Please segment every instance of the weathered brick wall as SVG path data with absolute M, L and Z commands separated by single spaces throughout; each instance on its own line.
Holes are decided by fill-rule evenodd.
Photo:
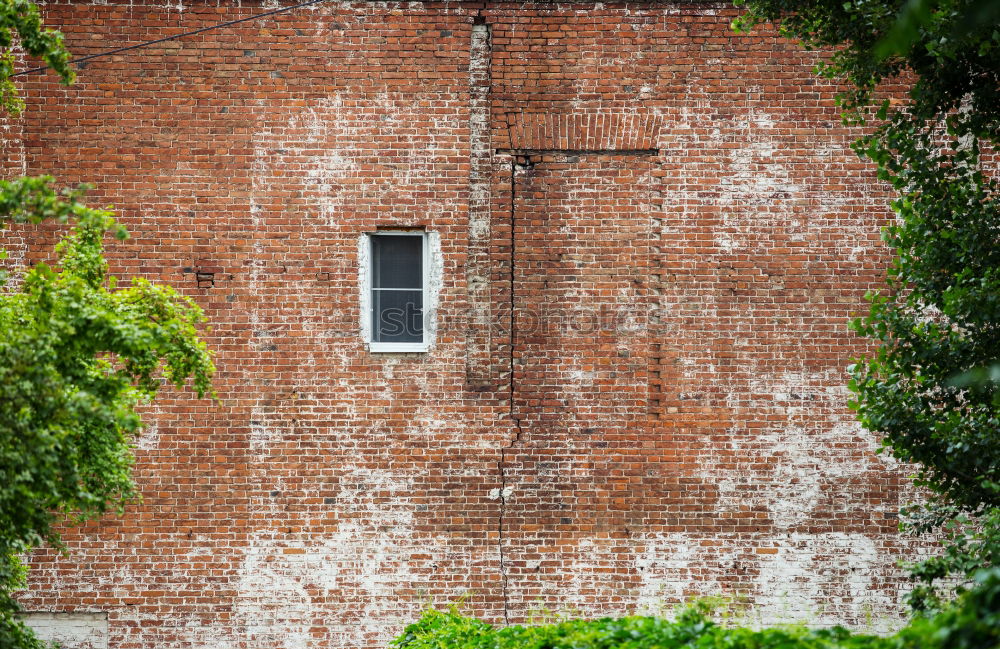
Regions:
M 219 371 L 219 404 L 170 393 L 147 412 L 151 424 L 135 452 L 143 500 L 125 514 L 67 533 L 70 557 L 40 551 L 24 601 L 29 610 L 108 613 L 109 647 L 378 647 L 429 602 L 447 603 L 468 592 L 467 608 L 492 620 L 518 622 L 538 608 L 600 614 L 654 609 L 700 593 L 747 596 L 758 619 L 887 624 L 902 582 L 892 562 L 908 545 L 895 531 L 903 473 L 879 456 L 846 407 L 844 366 L 864 345 L 846 332 L 846 321 L 883 274 L 877 227 L 885 218 L 883 190 L 847 147 L 856 133 L 840 126 L 830 86 L 811 77 L 811 58 L 775 37 L 732 35 L 729 9 L 712 4 L 378 3 L 331 1 L 90 62 L 69 90 L 40 75 L 26 80 L 27 116 L 4 132 L 5 173 L 52 173 L 65 183 L 94 182 L 93 203 L 113 203 L 134 237 L 109 251 L 115 273 L 170 282 L 206 308 Z M 436 343 L 427 354 L 371 354 L 360 336 L 359 237 L 381 226 L 426 227 L 441 252 Z M 49 3 L 44 10 L 79 56 L 260 13 L 257 3 Z M 17 257 L 38 258 L 53 234 L 47 229 L 19 229 L 4 237 Z
M 108 630 L 107 615 L 103 613 L 80 613 L 68 612 L 62 613 L 34 612 L 25 612 L 23 618 L 39 639 L 75 649 L 108 649 Z

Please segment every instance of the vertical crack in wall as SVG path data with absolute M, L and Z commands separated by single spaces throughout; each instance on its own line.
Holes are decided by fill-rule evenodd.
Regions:
M 516 265 L 516 235 L 515 231 L 516 213 L 516 193 L 517 171 L 520 165 L 517 158 L 512 158 L 510 172 L 510 199 L 509 216 L 510 238 L 510 275 L 509 298 L 510 318 L 508 339 L 509 351 L 509 416 L 514 425 L 514 435 L 509 444 L 501 448 L 498 468 L 499 472 L 500 488 L 499 492 L 500 508 L 498 523 L 498 541 L 503 600 L 504 622 L 509 625 L 509 586 L 508 569 L 504 547 L 504 525 L 508 499 L 510 492 L 507 484 L 506 467 L 507 453 L 515 448 L 522 438 L 523 430 L 520 419 L 515 407 L 516 386 L 515 375 L 516 313 L 515 297 L 516 279 L 515 275 Z
M 493 152 L 491 145 L 491 79 L 492 48 L 491 29 L 479 10 L 473 19 L 470 47 L 469 71 L 470 91 L 470 158 L 468 256 L 466 270 L 469 321 L 466 346 L 466 383 L 468 388 L 477 391 L 489 389 L 494 385 L 491 372 L 492 336 L 491 298 L 488 278 L 491 272 L 490 253 L 492 234 L 490 225 L 492 196 Z M 514 416 L 514 350 L 514 233 L 514 164 L 512 160 L 511 173 L 511 202 L 509 216 L 511 232 L 510 271 L 510 310 L 511 324 L 507 335 L 510 347 L 509 414 L 517 428 L 514 440 L 501 444 L 497 467 L 499 484 L 498 497 L 500 503 L 497 524 L 497 540 L 504 623 L 509 624 L 508 566 L 505 551 L 505 518 L 508 493 L 506 470 L 507 452 L 520 440 L 520 425 Z

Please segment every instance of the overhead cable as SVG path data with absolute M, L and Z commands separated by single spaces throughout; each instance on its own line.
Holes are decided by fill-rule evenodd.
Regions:
M 86 62 L 96 58 L 108 56 L 198 34 L 286 12 L 322 2 L 327 0 L 308 0 L 308 1 L 258 14 L 201 28 L 194 30 L 132 45 L 118 48 L 73 59 L 69 61 L 70 65 Z M 12 74 L 11 77 L 27 75 L 47 70 L 49 66 L 41 66 Z

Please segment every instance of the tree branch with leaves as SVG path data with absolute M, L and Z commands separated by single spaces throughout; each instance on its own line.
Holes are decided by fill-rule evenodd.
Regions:
M 43 645 L 21 621 L 14 592 L 25 585 L 26 569 L 19 557 L 46 543 L 61 549 L 59 526 L 97 518 L 110 511 L 119 513 L 138 495 L 131 476 L 133 440 L 143 425 L 136 408 L 152 400 L 163 384 L 191 388 L 200 398 L 211 394 L 212 358 L 197 329 L 205 320 L 198 306 L 169 287 L 134 278 L 124 289 L 109 274 L 102 247 L 111 233 L 124 240 L 128 234 L 109 211 L 90 208 L 81 202 L 83 189 L 56 192 L 49 176 L 0 182 L 0 229 L 11 223 L 36 223 L 55 219 L 71 228 L 56 248 L 57 265 L 41 264 L 25 272 L 16 283 L 0 272 L 0 646 L 15 649 L 40 649 Z M 16 62 L 15 48 L 42 59 L 68 84 L 75 78 L 60 33 L 43 28 L 37 7 L 26 0 L 0 0 L 0 107 L 16 117 L 25 107 L 12 80 Z
M 196 328 L 205 320 L 199 307 L 170 288 L 136 278 L 124 289 L 109 274 L 102 243 L 109 232 L 127 236 L 107 212 L 82 206 L 75 191 L 61 196 L 50 187 L 50 179 L 36 178 L 0 183 L 0 218 L 37 221 L 46 216 L 74 222 L 72 228 L 57 246 L 58 263 L 54 268 L 42 263 L 26 273 L 16 287 L 6 284 L 0 294 L 0 628 L 0 646 L 31 647 L 29 634 L 18 620 L 13 591 L 23 585 L 24 572 L 17 557 L 45 543 L 61 548 L 57 526 L 96 518 L 110 511 L 121 513 L 125 504 L 138 496 L 131 475 L 131 444 L 143 424 L 135 408 L 152 400 L 163 382 L 180 388 L 189 385 L 200 398 L 211 393 L 211 380 L 214 370 L 211 355 Z
M 916 482 L 931 491 L 931 502 L 910 509 L 910 528 L 916 531 L 946 528 L 945 555 L 912 567 L 911 575 L 920 583 L 910 601 L 917 610 L 941 606 L 940 579 L 971 575 L 996 561 L 995 551 L 981 539 L 1000 539 L 1000 382 L 1000 225 L 996 157 L 1000 128 L 1000 13 L 994 0 L 737 0 L 748 10 L 734 25 L 743 31 L 763 22 L 775 22 L 781 34 L 828 53 L 817 68 L 821 75 L 847 83 L 840 97 L 846 123 L 875 123 L 872 131 L 855 142 L 855 151 L 876 164 L 878 177 L 892 186 L 898 196 L 890 205 L 898 218 L 884 229 L 883 238 L 893 253 L 885 290 L 869 295 L 869 314 L 852 322 L 852 329 L 877 343 L 876 353 L 852 364 L 850 387 L 856 397 L 853 404 L 863 425 L 883 438 L 883 445 L 898 458 L 917 466 Z M 875 99 L 885 86 L 906 87 L 905 97 Z

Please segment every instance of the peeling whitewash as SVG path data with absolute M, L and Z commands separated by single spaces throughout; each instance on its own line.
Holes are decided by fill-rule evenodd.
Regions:
M 897 548 L 882 545 L 863 534 L 832 533 L 820 534 L 791 533 L 752 538 L 723 535 L 708 537 L 685 533 L 663 534 L 635 534 L 631 539 L 581 539 L 573 550 L 564 555 L 563 579 L 545 592 L 558 593 L 559 606 L 544 612 L 558 616 L 673 615 L 677 608 L 699 597 L 721 598 L 721 604 L 738 623 L 758 627 L 775 624 L 800 623 L 815 627 L 831 626 L 856 619 L 855 627 L 870 632 L 888 632 L 902 624 L 903 616 L 887 614 L 895 609 L 902 592 L 891 585 L 900 581 L 895 564 Z M 621 570 L 627 565 L 633 567 L 638 578 L 623 583 Z M 736 583 L 726 578 L 735 572 L 745 576 Z
M 246 631 L 245 641 L 252 646 L 272 646 L 276 644 L 289 649 L 306 649 L 330 646 L 362 646 L 376 638 L 379 643 L 388 643 L 393 631 L 415 618 L 421 607 L 419 600 L 405 600 L 396 596 L 399 585 L 417 580 L 416 569 L 422 560 L 414 559 L 414 555 L 424 556 L 428 552 L 443 554 L 446 548 L 442 540 L 418 538 L 410 525 L 403 521 L 394 522 L 376 518 L 369 523 L 351 523 L 322 538 L 306 540 L 286 540 L 276 535 L 260 534 L 253 538 L 240 567 L 234 611 L 238 622 Z M 360 616 L 360 621 L 338 625 L 337 607 L 347 607 Z M 324 619 L 324 639 L 316 639 L 311 631 L 316 619 Z
M 324 649 L 328 647 L 386 646 L 396 632 L 417 617 L 429 600 L 419 597 L 399 597 L 400 586 L 426 581 L 434 573 L 436 561 L 454 554 L 447 537 L 428 536 L 414 528 L 415 505 L 409 501 L 415 475 L 363 466 L 342 467 L 341 487 L 336 494 L 338 527 L 319 534 L 287 534 L 281 527 L 281 508 L 264 506 L 266 515 L 276 522 L 272 530 L 260 529 L 239 545 L 242 556 L 237 566 L 232 597 L 225 600 L 227 614 L 221 619 L 175 616 L 161 620 L 157 649 Z M 215 546 L 210 539 L 196 539 L 189 556 L 210 556 Z M 116 624 L 148 624 L 142 613 L 125 611 L 116 616 Z M 139 582 L 139 575 L 115 575 L 115 579 L 130 583 Z M 449 601 L 457 600 L 464 592 L 460 585 L 447 595 Z M 189 565 L 192 558 L 174 557 L 179 565 Z M 373 501 L 374 496 L 392 503 L 387 507 Z M 345 621 L 344 612 L 351 612 L 351 621 Z
M 290 118 L 283 124 L 273 124 L 274 105 L 262 102 L 258 107 L 260 124 L 254 131 L 253 187 L 251 194 L 251 212 L 258 215 L 263 209 L 279 207 L 267 200 L 273 180 L 291 173 L 299 175 L 316 207 L 315 218 L 332 227 L 343 224 L 345 215 L 352 214 L 357 207 L 348 202 L 348 197 L 358 198 L 354 182 L 363 163 L 379 165 L 373 143 L 385 140 L 392 133 L 416 128 L 418 123 L 432 133 L 448 133 L 462 127 L 451 113 L 429 116 L 418 111 L 419 98 L 406 94 L 384 91 L 370 95 L 362 105 L 336 94 L 300 107 L 290 107 Z M 439 175 L 440 152 L 420 142 L 402 143 L 384 167 L 381 182 L 373 182 L 369 175 L 366 191 L 374 195 L 390 193 L 404 203 L 416 204 L 413 193 L 433 184 Z M 426 208 L 420 217 L 430 219 L 449 206 L 421 201 Z M 438 98 L 429 93 L 428 99 L 435 102 Z
M 21 618 L 35 633 L 37 638 L 45 642 L 57 643 L 63 649 L 109 649 L 108 626 L 108 615 L 104 612 L 26 612 Z
M 338 489 L 332 498 L 336 505 L 337 528 L 316 536 L 284 535 L 279 518 L 273 531 L 262 530 L 252 535 L 240 566 L 234 611 L 239 627 L 246 629 L 246 642 L 252 647 L 282 646 L 291 649 L 308 649 L 331 646 L 360 646 L 387 643 L 394 631 L 417 616 L 423 603 L 418 599 L 398 597 L 399 585 L 419 582 L 432 572 L 432 558 L 448 555 L 448 538 L 429 537 L 414 528 L 415 505 L 410 499 L 416 476 L 405 471 L 359 465 L 338 467 Z M 339 622 L 344 607 L 358 615 L 358 621 Z M 312 631 L 318 619 L 323 621 L 323 638 L 316 638 Z M 309 527 L 322 527 L 325 523 L 319 520 Z
M 895 548 L 883 547 L 866 535 L 839 533 L 813 534 L 794 533 L 776 535 L 754 541 L 729 537 L 707 538 L 681 534 L 646 537 L 640 542 L 646 545 L 635 562 L 643 577 L 637 600 L 637 610 L 648 613 L 661 612 L 697 596 L 723 596 L 739 619 L 755 626 L 789 623 L 803 623 L 813 627 L 843 624 L 846 619 L 861 621 L 855 626 L 871 632 L 884 632 L 899 626 L 903 618 L 885 614 L 893 610 L 901 593 L 885 588 L 899 577 L 893 566 L 897 557 Z M 734 588 L 720 578 L 726 569 L 751 572 L 748 587 Z
M 718 511 L 736 512 L 747 505 L 747 489 L 754 486 L 756 497 L 766 503 L 769 518 L 778 529 L 794 528 L 830 506 L 823 502 L 823 490 L 837 484 L 846 484 L 853 478 L 865 484 L 872 475 L 890 475 L 898 470 L 898 463 L 888 454 L 879 454 L 877 437 L 865 430 L 843 406 L 850 397 L 838 370 L 830 369 L 818 373 L 789 372 L 751 377 L 748 389 L 742 387 L 730 393 L 728 407 L 732 409 L 763 409 L 781 414 L 783 421 L 748 433 L 739 425 L 700 453 L 697 475 L 706 476 L 718 489 Z M 749 464 L 756 464 L 754 458 L 766 458 L 767 464 L 756 470 L 745 467 L 720 469 L 720 458 L 746 457 Z M 882 507 L 895 511 L 892 503 L 882 503 Z

